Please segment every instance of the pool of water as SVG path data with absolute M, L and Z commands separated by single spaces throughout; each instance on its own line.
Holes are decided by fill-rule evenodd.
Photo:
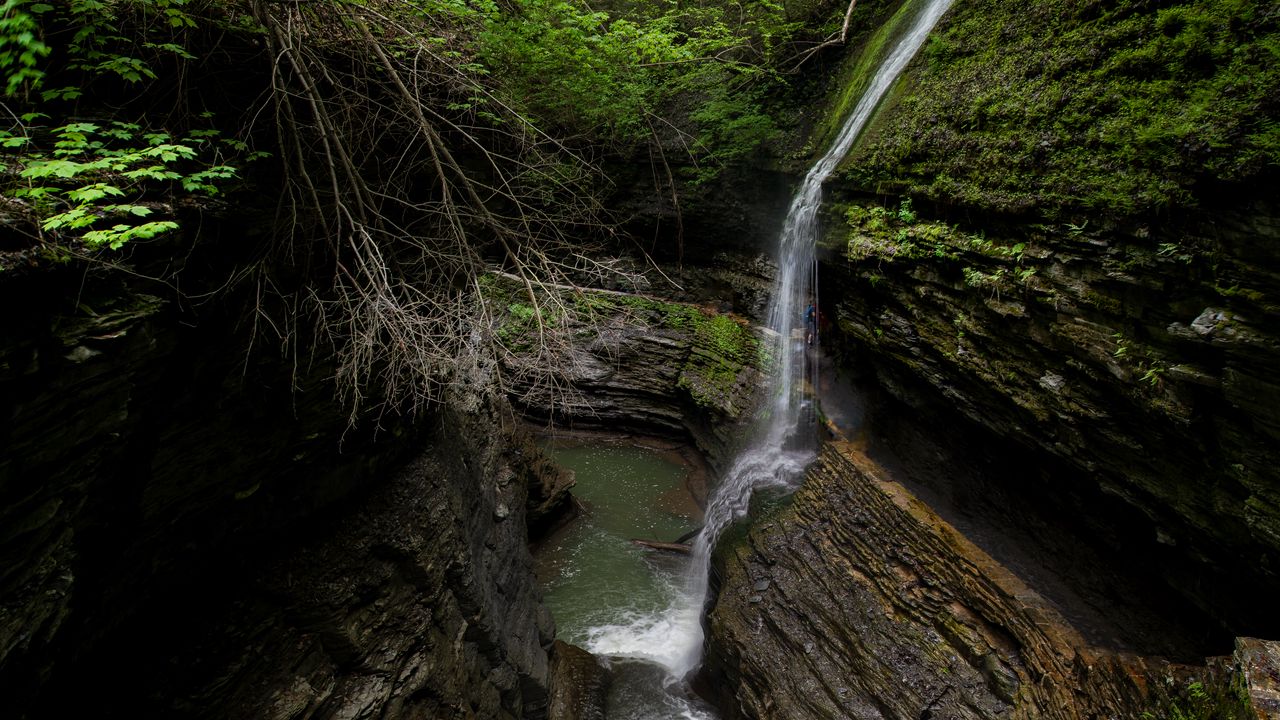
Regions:
M 575 472 L 577 483 L 573 491 L 583 509 L 581 516 L 543 543 L 534 557 L 545 600 L 556 621 L 558 638 L 590 650 L 608 662 L 614 674 L 606 713 L 609 720 L 667 720 L 671 718 L 706 720 L 716 716 L 692 695 L 680 679 L 671 677 L 667 669 L 678 664 L 668 656 L 677 645 L 669 640 L 675 629 L 670 609 L 680 604 L 687 587 L 687 556 L 642 548 L 632 543 L 632 538 L 670 542 L 698 526 L 701 513 L 687 487 L 693 469 L 670 454 L 645 448 L 613 445 L 549 447 L 557 462 Z

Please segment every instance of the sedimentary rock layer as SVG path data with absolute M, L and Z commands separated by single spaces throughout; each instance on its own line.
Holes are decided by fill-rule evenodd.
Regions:
M 728 538 L 718 550 L 719 590 L 709 615 L 707 674 L 729 717 L 774 718 L 1047 718 L 1134 717 L 1161 702 L 1167 687 L 1180 687 L 1189 670 L 1160 661 L 1091 648 L 1045 600 L 947 524 L 898 484 L 887 480 L 852 444 L 827 444 L 803 486 L 790 500 L 767 512 L 747 531 Z
M 1246 194 L 1212 219 L 1199 215 L 1181 224 L 1104 230 L 1026 225 L 966 232 L 944 223 L 922 222 L 910 210 L 850 210 L 858 220 L 840 230 L 840 255 L 823 265 L 830 331 L 826 337 L 905 406 L 904 412 L 933 424 L 938 436 L 980 437 L 967 448 L 1016 479 L 1008 491 L 1027 498 L 1039 498 L 1081 520 L 1082 530 L 1125 555 L 1148 558 L 1169 586 L 1234 633 L 1270 636 L 1279 629 L 1267 598 L 1280 589 L 1280 459 L 1278 455 L 1280 388 L 1272 378 L 1280 343 L 1275 333 L 1277 276 L 1273 245 L 1280 232 L 1275 203 Z
M 525 521 L 548 523 L 565 504 L 567 483 L 516 426 L 512 410 L 493 390 L 486 368 L 472 368 L 457 392 L 419 423 L 389 417 L 349 429 L 345 409 L 335 402 L 323 359 L 301 370 L 264 358 L 247 363 L 227 307 L 216 304 L 187 315 L 171 302 L 68 272 L 0 285 L 6 304 L 42 298 L 23 313 L 6 314 L 0 348 L 0 445 L 0 681 L 8 718 L 142 716 L 191 717 L 536 717 L 544 712 L 550 680 L 547 651 L 554 630 L 533 586 Z

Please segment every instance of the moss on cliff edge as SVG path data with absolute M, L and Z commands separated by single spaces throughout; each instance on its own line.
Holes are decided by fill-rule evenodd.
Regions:
M 958 3 L 925 49 L 903 96 L 848 159 L 846 178 L 861 186 L 1002 212 L 1037 212 L 1052 216 L 1099 211 L 1125 216 L 1176 205 L 1194 204 L 1206 180 L 1243 181 L 1280 166 L 1280 40 L 1278 15 L 1268 4 L 1236 0 L 1153 2 L 1037 0 L 1014 4 L 991 0 Z

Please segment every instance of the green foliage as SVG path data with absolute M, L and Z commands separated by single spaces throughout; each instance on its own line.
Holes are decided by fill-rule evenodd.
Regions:
M 897 105 L 847 162 L 847 176 L 862 187 L 912 192 L 951 204 L 960 203 L 1003 212 L 1033 212 L 1067 218 L 1092 210 L 1122 216 L 1196 202 L 1197 189 L 1207 180 L 1244 181 L 1280 164 L 1280 17 L 1265 4 L 1240 0 L 1187 0 L 1150 4 L 1034 0 L 1023 4 L 978 0 L 956 5 L 923 52 L 924 59 Z
M 66 104 L 100 81 L 135 84 L 158 77 L 147 59 L 170 55 L 181 61 L 196 59 L 182 45 L 183 34 L 197 25 L 186 9 L 189 0 L 72 0 L 62 3 L 5 0 L 0 25 L 0 72 L 5 72 L 5 92 L 26 110 L 8 129 L 0 129 L 0 152 L 10 172 L 2 192 L 18 201 L 10 209 L 25 208 L 27 217 L 38 225 L 43 240 L 116 250 L 131 241 L 153 238 L 179 227 L 174 219 L 153 217 L 167 213 L 178 196 L 212 197 L 238 178 L 238 166 L 265 154 L 249 152 L 244 142 L 226 138 L 214 127 L 192 130 L 182 135 L 132 122 L 71 120 L 74 107 Z M 73 84 L 51 88 L 43 87 L 52 78 Z M 43 65 L 53 57 L 57 65 Z
M 1193 680 L 1179 686 L 1169 679 L 1171 694 L 1162 707 L 1142 713 L 1142 720 L 1247 720 L 1258 716 L 1251 706 L 1241 675 L 1236 673 L 1231 682 L 1205 682 Z
M 910 199 L 902 199 L 895 210 L 884 206 L 850 205 L 845 212 L 846 223 L 849 228 L 846 256 L 852 262 L 873 261 L 878 265 L 887 262 L 941 262 L 949 265 L 963 258 L 976 264 L 960 268 L 960 274 L 966 286 L 988 291 L 995 295 L 1020 287 L 1032 291 L 1037 269 L 1027 264 L 1028 242 L 1021 241 L 1008 244 L 995 242 L 983 233 L 968 233 L 948 224 L 919 219 Z M 878 273 L 866 276 L 874 289 L 882 278 Z
M 849 229 L 846 253 L 848 259 L 856 261 L 870 259 L 885 261 L 932 259 L 955 260 L 958 252 L 969 248 L 980 236 L 972 236 L 944 223 L 920 221 L 909 198 L 903 198 L 896 209 L 880 206 L 866 206 L 855 204 L 848 207 L 845 213 L 845 220 Z
M 796 25 L 786 22 L 782 7 L 766 1 L 747 7 L 735 6 L 733 16 L 721 5 L 635 4 L 622 13 L 601 12 L 561 0 L 520 0 L 509 14 L 491 6 L 482 38 L 482 60 L 511 97 L 520 99 L 529 113 L 573 134 L 581 134 L 595 142 L 626 148 L 672 136 L 695 157 L 727 160 L 750 151 L 776 134 L 774 120 L 762 108 L 762 94 L 781 79 L 768 68 Z
M 163 201 L 178 192 L 208 196 L 219 194 L 224 183 L 237 177 L 236 168 L 225 163 L 225 152 L 239 144 L 221 139 L 217 131 L 204 131 L 179 139 L 163 131 L 146 132 L 136 124 L 113 121 L 105 125 L 80 121 L 55 128 L 23 127 L 24 136 L 0 131 L 7 150 L 20 150 L 7 157 L 8 165 L 17 169 L 17 176 L 4 192 L 27 203 L 43 231 L 65 241 L 77 240 L 90 248 L 107 247 L 115 251 L 132 240 L 149 239 L 178 228 L 176 221 L 145 219 L 165 207 Z M 32 148 L 31 136 L 48 134 L 54 141 L 51 149 Z
M 576 342 L 588 341 L 597 336 L 599 325 L 619 320 L 678 332 L 691 340 L 694 352 L 690 353 L 677 383 L 699 406 L 719 407 L 734 390 L 744 368 L 754 365 L 766 370 L 773 361 L 767 345 L 757 341 L 743 321 L 695 306 L 638 295 L 584 292 L 565 293 L 555 301 L 545 302 L 545 306 L 570 310 L 560 317 L 544 309 L 544 329 L 537 326 L 534 308 L 523 300 L 508 302 L 521 290 L 502 279 L 490 276 L 481 284 L 481 291 L 492 307 L 504 302 L 506 311 L 499 319 L 497 333 L 506 351 L 517 354 L 528 354 L 536 348 L 540 333 L 572 332 Z
M 989 273 L 970 267 L 963 267 L 962 272 L 966 285 L 976 288 L 989 290 L 997 294 L 1002 290 L 1008 287 L 1008 282 L 1005 268 L 997 268 Z
M 897 8 L 888 14 L 874 2 L 863 0 L 857 4 L 855 15 L 858 20 L 851 25 L 847 46 L 859 48 L 857 55 L 846 63 L 836 79 L 834 96 L 828 104 L 823 121 L 814 134 L 816 147 L 825 147 L 835 140 L 846 119 L 866 90 L 884 59 L 892 50 L 896 41 L 910 26 L 910 22 L 919 8 L 919 2 L 890 3 Z
M 32 15 L 48 11 L 52 7 L 44 3 L 32 6 L 25 0 L 6 0 L 0 7 L 0 72 L 5 74 L 5 95 L 14 95 L 24 86 L 38 83 L 43 74 L 39 68 L 40 62 L 50 54 L 50 47 L 38 37 L 41 28 Z
M 130 83 L 157 78 L 147 58 L 138 56 L 137 50 L 145 50 L 148 56 L 171 55 L 190 60 L 195 58 L 180 42 L 183 32 L 196 26 L 196 22 L 184 9 L 190 0 L 69 0 L 57 3 L 6 0 L 0 8 L 4 15 L 0 23 L 0 72 L 5 72 L 5 95 L 14 96 L 41 88 L 48 72 L 39 65 L 52 53 L 48 28 L 58 29 L 58 46 L 63 56 L 59 73 L 79 73 L 86 77 L 113 76 Z M 43 100 L 74 100 L 83 94 L 80 83 L 42 90 Z M 126 32 L 122 25 L 126 20 L 132 24 Z
M 1164 376 L 1168 369 L 1168 365 L 1165 360 L 1159 357 L 1153 349 L 1138 344 L 1123 333 L 1114 333 L 1112 338 L 1117 347 L 1112 354 L 1114 358 L 1127 366 L 1133 374 L 1138 376 L 1138 381 L 1146 385 L 1149 390 L 1156 390 L 1163 386 Z

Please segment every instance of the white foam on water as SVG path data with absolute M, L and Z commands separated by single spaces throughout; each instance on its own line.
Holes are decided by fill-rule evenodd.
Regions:
M 620 613 L 617 622 L 589 628 L 584 648 L 598 656 L 644 660 L 657 664 L 669 670 L 686 665 L 690 660 L 687 656 L 689 648 L 677 639 L 685 637 L 699 625 L 702 603 L 684 592 L 672 599 L 672 605 L 660 612 L 626 611 Z

